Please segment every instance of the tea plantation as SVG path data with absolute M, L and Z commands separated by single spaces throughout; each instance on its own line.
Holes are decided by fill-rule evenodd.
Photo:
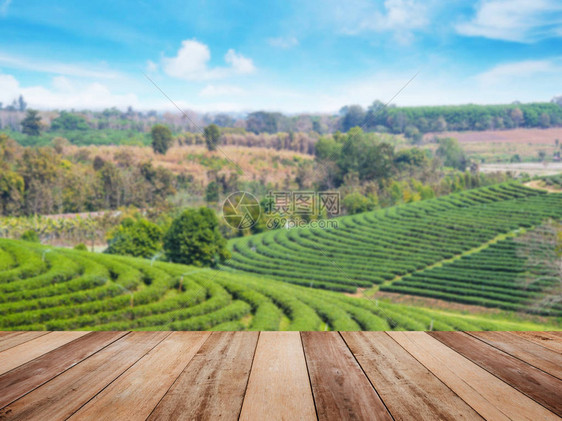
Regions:
M 472 314 L 402 305 L 343 294 L 383 283 L 383 289 L 514 310 L 524 309 L 526 301 L 543 292 L 541 286 L 525 291 L 517 290 L 511 277 L 521 266 L 513 257 L 510 240 L 500 241 L 477 253 L 467 254 L 504 234 L 523 228 L 531 228 L 548 218 L 562 219 L 562 194 L 545 194 L 513 182 L 388 209 L 338 219 L 339 227 L 331 230 L 308 229 L 279 230 L 232 241 L 233 258 L 219 270 L 43 246 L 28 242 L 0 239 L 0 330 L 48 329 L 119 330 L 127 329 L 148 330 L 385 330 L 394 329 L 417 330 L 490 330 L 555 329 L 559 326 L 554 318 L 551 325 L 523 320 L 509 313 L 496 315 Z M 549 314 L 560 315 L 560 308 L 556 307 Z M 463 255 L 450 263 L 445 260 Z M 428 267 L 440 262 L 445 263 L 438 267 Z

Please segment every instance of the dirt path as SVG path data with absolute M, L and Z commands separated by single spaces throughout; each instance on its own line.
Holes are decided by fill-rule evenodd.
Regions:
M 543 180 L 534 180 L 524 184 L 525 186 L 536 189 L 546 191 L 550 193 L 561 193 L 562 189 L 551 186 L 546 185 Z

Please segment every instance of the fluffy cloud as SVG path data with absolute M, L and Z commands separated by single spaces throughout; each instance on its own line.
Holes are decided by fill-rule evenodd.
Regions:
M 470 36 L 477 36 L 494 39 L 519 42 L 532 42 L 551 37 L 562 36 L 562 3 L 558 0 L 482 0 L 477 7 L 475 15 L 470 21 L 456 25 L 456 29 L 459 34 Z
M 87 84 L 76 83 L 63 76 L 54 77 L 49 88 L 42 86 L 22 86 L 14 76 L 7 74 L 0 74 L 0 102 L 7 104 L 20 95 L 24 96 L 30 107 L 42 109 L 68 109 L 72 108 L 81 109 L 101 109 L 114 106 L 123 109 L 130 105 L 139 107 L 139 99 L 133 94 L 113 94 L 107 86 L 96 82 Z
M 200 81 L 223 78 L 239 74 L 248 74 L 255 72 L 255 67 L 251 59 L 245 57 L 237 53 L 232 49 L 228 50 L 224 58 L 228 66 L 211 68 L 209 65 L 211 54 L 208 46 L 194 39 L 192 40 L 184 40 L 175 57 L 163 57 L 163 67 L 166 74 L 173 77 L 193 81 Z

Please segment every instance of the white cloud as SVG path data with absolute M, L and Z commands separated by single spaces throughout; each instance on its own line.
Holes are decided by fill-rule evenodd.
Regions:
M 151 60 L 147 60 L 146 65 L 146 71 L 149 73 L 153 73 L 157 71 L 158 69 L 158 65 L 154 62 Z
M 472 20 L 458 24 L 455 28 L 459 34 L 470 36 L 477 36 L 494 39 L 519 42 L 532 42 L 551 37 L 562 36 L 562 3 L 558 0 L 482 0 L 477 6 L 475 15 Z
M 5 16 L 12 1 L 13 0 L 2 0 L 0 4 L 0 16 Z
M 297 38 L 293 36 L 288 36 L 290 37 L 282 37 L 270 38 L 267 40 L 268 44 L 274 47 L 284 49 L 289 49 L 298 45 L 299 45 L 299 42 Z
M 210 97 L 228 95 L 228 96 L 244 94 L 244 90 L 239 87 L 235 86 L 227 85 L 209 85 L 202 89 L 199 95 L 203 97 Z
M 14 76 L 7 74 L 0 74 L 0 102 L 9 103 L 20 94 L 24 96 L 30 107 L 42 109 L 68 109 L 72 108 L 81 109 L 101 109 L 114 106 L 123 109 L 130 105 L 137 107 L 141 104 L 135 94 L 113 94 L 108 87 L 99 83 L 76 83 L 62 76 L 54 77 L 50 89 L 40 85 L 30 86 L 22 86 Z
M 232 49 L 228 50 L 224 58 L 226 63 L 230 66 L 209 68 L 208 64 L 211 56 L 208 46 L 194 39 L 192 40 L 184 40 L 176 56 L 163 58 L 163 67 L 165 72 L 170 76 L 182 79 L 194 81 L 198 81 L 223 78 L 238 74 L 248 74 L 255 71 L 255 67 L 251 59 L 245 57 L 237 53 Z
M 385 0 L 382 8 L 377 4 L 368 0 L 349 0 L 344 3 L 337 0 L 331 0 L 316 4 L 320 14 L 340 32 L 349 35 L 355 35 L 366 32 L 390 32 L 398 42 L 409 42 L 413 37 L 413 32 L 427 27 L 430 21 L 429 15 L 433 1 L 411 0 Z
M 23 58 L 0 53 L 0 65 L 11 68 L 62 75 L 77 77 L 88 77 L 102 79 L 111 79 L 116 78 L 120 75 L 113 71 L 101 68 L 96 69 L 91 66 L 52 62 Z
M 498 65 L 490 69 L 475 76 L 476 79 L 481 83 L 485 85 L 490 85 L 507 82 L 511 82 L 515 79 L 524 79 L 541 75 L 558 72 L 562 72 L 562 68 L 555 65 L 551 60 L 528 60 L 517 62 L 507 63 Z

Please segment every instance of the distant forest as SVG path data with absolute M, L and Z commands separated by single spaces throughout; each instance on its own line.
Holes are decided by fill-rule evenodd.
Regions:
M 310 114 L 288 115 L 277 112 L 258 111 L 247 114 L 200 114 L 189 110 L 184 114 L 133 110 L 130 106 L 125 112 L 114 108 L 98 111 L 39 111 L 29 110 L 23 96 L 5 108 L 0 102 L 0 130 L 6 132 L 19 143 L 26 146 L 50 144 L 55 137 L 63 137 L 77 145 L 100 144 L 150 144 L 150 128 L 158 123 L 168 126 L 176 136 L 180 144 L 203 143 L 202 128 L 210 124 L 215 124 L 220 127 L 222 136 L 228 138 L 222 143 L 281 148 L 287 148 L 286 144 L 298 144 L 299 151 L 308 152 L 320 135 L 346 131 L 357 126 L 368 132 L 403 134 L 414 143 L 421 141 L 423 134 L 450 131 L 483 130 L 497 130 L 517 128 L 544 128 L 562 126 L 562 97 L 554 97 L 551 102 L 533 103 L 516 103 L 501 105 L 469 105 L 401 107 L 392 105 L 386 106 L 381 101 L 375 101 L 366 109 L 359 105 L 344 106 L 337 114 Z M 35 118 L 36 130 L 26 131 L 22 123 L 27 118 Z

